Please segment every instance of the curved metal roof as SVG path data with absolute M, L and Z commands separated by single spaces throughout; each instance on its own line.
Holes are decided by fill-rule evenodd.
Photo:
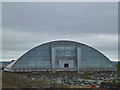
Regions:
M 70 44 L 79 45 L 84 45 L 93 49 L 101 54 L 106 58 L 108 59 L 106 60 L 108 60 L 113 64 L 104 54 L 100 52 L 96 49 L 92 47 L 85 44 L 74 41 L 66 40 L 56 40 L 58 41 L 53 41 L 45 43 L 44 43 L 33 48 L 28 51 L 19 58 L 18 59 L 18 60 L 31 51 L 38 47 L 49 44 L 50 45 L 66 45 Z M 13 64 L 12 65 L 12 66 L 10 64 L 11 67 L 18 61 L 16 60 L 17 61 Z

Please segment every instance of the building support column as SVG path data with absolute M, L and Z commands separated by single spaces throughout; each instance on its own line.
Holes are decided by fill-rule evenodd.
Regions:
M 77 47 L 77 72 L 80 73 L 81 61 L 81 48 L 79 47 Z
M 51 54 L 52 58 L 51 56 L 52 61 L 51 59 L 52 63 L 52 69 L 51 69 L 54 74 L 55 70 L 55 50 L 56 52 L 55 47 L 52 46 L 51 49 Z

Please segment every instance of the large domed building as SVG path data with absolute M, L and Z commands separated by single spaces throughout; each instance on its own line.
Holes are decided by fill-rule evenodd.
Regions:
M 66 41 L 62 40 L 60 41 L 55 41 L 42 44 L 30 50 L 19 58 L 19 59 L 14 62 L 13 62 L 7 66 L 5 70 L 12 72 L 23 72 L 40 71 L 44 71 L 46 70 L 55 72 L 56 71 L 77 71 L 78 73 L 82 71 L 101 71 L 99 70 L 108 71 L 113 71 L 115 70 L 115 66 L 114 65 L 107 57 L 97 50 L 87 45 L 80 43 L 72 41 Z

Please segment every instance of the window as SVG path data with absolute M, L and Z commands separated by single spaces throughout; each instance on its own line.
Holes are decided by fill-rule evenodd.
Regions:
M 69 64 L 64 64 L 64 67 L 69 67 Z

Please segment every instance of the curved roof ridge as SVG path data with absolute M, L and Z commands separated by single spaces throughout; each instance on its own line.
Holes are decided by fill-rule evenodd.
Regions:
M 52 41 L 41 44 L 29 50 L 16 60 L 16 61 L 14 64 L 13 63 L 11 67 L 13 67 L 16 62 L 21 58 L 28 53 L 36 48 L 40 47 L 40 46 L 48 44 L 51 45 L 55 43 L 62 42 L 62 43 L 64 42 L 68 42 L 72 43 L 70 42 L 80 45 L 84 45 L 93 49 L 104 56 L 106 58 L 107 58 L 107 60 L 108 60 L 113 64 L 109 59 L 109 58 L 106 57 L 105 55 L 98 50 L 88 45 L 82 43 L 76 42 L 78 41 L 66 40 L 54 40 L 56 41 Z

